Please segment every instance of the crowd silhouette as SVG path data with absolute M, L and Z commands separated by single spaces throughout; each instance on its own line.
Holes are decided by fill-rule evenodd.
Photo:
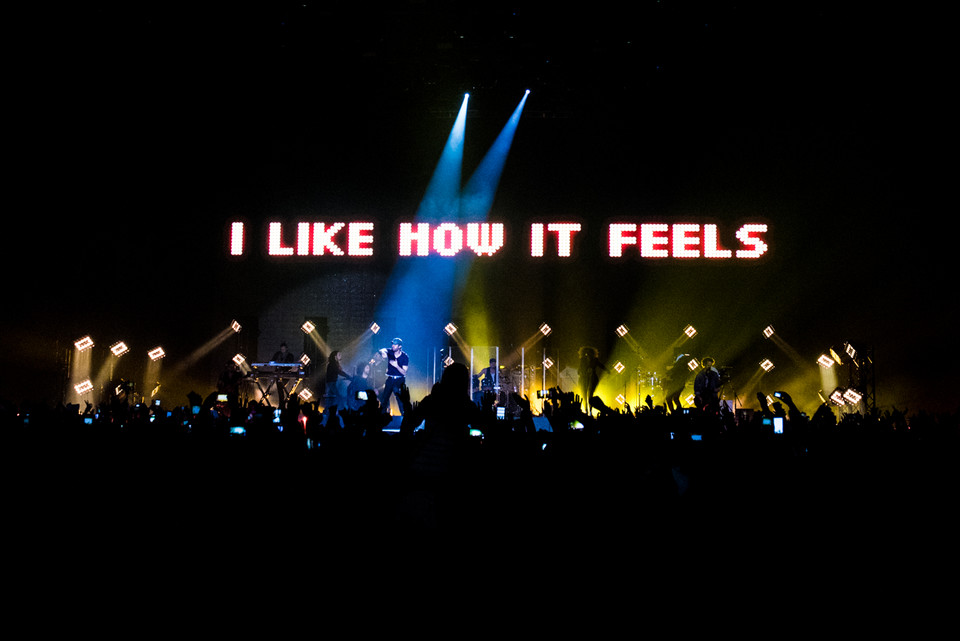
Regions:
M 514 394 L 516 413 L 498 417 L 492 393 L 477 404 L 469 398 L 469 371 L 459 362 L 448 367 L 430 393 L 415 402 L 406 386 L 401 389 L 402 420 L 384 413 L 375 390 L 367 389 L 367 399 L 329 408 L 291 396 L 280 408 L 191 393 L 182 405 L 132 404 L 25 406 L 0 404 L 8 473 L 30 479 L 29 489 L 67 510 L 98 503 L 102 514 L 162 512 L 168 516 L 256 529 L 279 520 L 291 527 L 402 533 L 407 537 L 442 531 L 518 533 L 529 527 L 551 537 L 594 537 L 687 523 L 686 531 L 712 537 L 717 525 L 702 529 L 704 520 L 718 516 L 754 526 L 853 518 L 865 510 L 875 517 L 890 510 L 931 513 L 956 497 L 959 415 L 892 410 L 870 415 L 837 412 L 826 403 L 807 415 L 785 394 L 772 406 L 759 394 L 760 409 L 749 416 L 655 405 L 649 397 L 641 407 L 611 408 L 596 396 L 587 411 L 578 394 L 553 388 L 536 415 L 528 398 Z M 774 432 L 775 418 L 782 419 L 783 433 Z M 354 379 L 362 388 L 362 368 Z

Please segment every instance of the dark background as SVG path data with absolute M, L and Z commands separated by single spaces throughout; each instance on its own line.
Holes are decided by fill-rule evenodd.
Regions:
M 8 62 L 9 198 L 3 252 L 8 284 L 3 316 L 2 395 L 16 401 L 60 394 L 54 385 L 58 350 L 84 334 L 139 336 L 187 352 L 237 315 L 271 304 L 279 289 L 315 278 L 316 264 L 276 266 L 255 257 L 235 262 L 226 256 L 226 227 L 238 217 L 255 225 L 275 216 L 289 221 L 321 213 L 375 217 L 385 231 L 416 210 L 465 91 L 471 93 L 464 172 L 476 166 L 526 89 L 531 89 L 492 214 L 521 225 L 534 218 L 574 218 L 585 222 L 584 244 L 575 265 L 512 263 L 509 255 L 487 267 L 489 280 L 507 289 L 520 269 L 546 315 L 568 312 L 595 317 L 585 331 L 598 332 L 636 308 L 658 307 L 673 334 L 692 316 L 720 346 L 725 326 L 770 322 L 813 360 L 824 347 L 853 339 L 875 347 L 880 405 L 955 409 L 953 243 L 957 225 L 943 195 L 953 131 L 946 95 L 944 19 L 910 10 L 813 3 L 640 2 L 627 9 L 613 3 L 589 3 L 564 11 L 551 2 L 476 6 L 426 1 L 344 7 L 313 2 L 194 5 L 173 3 L 50 5 L 10 13 L 13 52 Z M 716 221 L 731 234 L 739 222 L 768 221 L 771 252 L 759 265 L 626 265 L 603 260 L 602 229 L 611 220 Z M 521 250 L 522 236 L 507 241 Z

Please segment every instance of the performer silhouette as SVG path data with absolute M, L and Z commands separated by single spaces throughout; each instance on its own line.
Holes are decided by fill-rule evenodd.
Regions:
M 578 370 L 580 388 L 586 405 L 587 412 L 591 411 L 591 399 L 595 394 L 596 389 L 599 383 L 599 377 L 598 370 L 608 371 L 599 359 L 597 350 L 592 347 L 582 347 L 579 351 L 580 358 Z
M 706 413 L 715 414 L 719 411 L 719 392 L 721 385 L 720 373 L 714 366 L 716 361 L 710 357 L 705 357 L 702 361 L 702 369 L 697 375 L 694 382 L 695 403 L 696 407 Z
M 380 352 L 386 351 L 387 368 L 385 385 L 381 397 L 382 409 L 384 413 L 390 413 L 390 401 L 391 395 L 396 395 L 401 415 L 405 412 L 400 394 L 401 389 L 405 386 L 405 379 L 409 364 L 409 358 L 402 348 L 403 343 L 401 338 L 394 338 L 391 342 L 391 348 Z

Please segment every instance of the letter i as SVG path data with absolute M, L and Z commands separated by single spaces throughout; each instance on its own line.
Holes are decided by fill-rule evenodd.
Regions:
M 231 225 L 230 248 L 230 253 L 234 256 L 239 256 L 243 254 L 244 248 L 244 224 L 241 222 L 235 222 Z

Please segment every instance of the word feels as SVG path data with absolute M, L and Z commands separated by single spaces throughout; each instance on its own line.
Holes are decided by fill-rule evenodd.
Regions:
M 607 226 L 607 257 L 612 258 L 672 259 L 756 260 L 770 250 L 765 238 L 769 228 L 763 223 L 742 224 L 732 235 L 724 236 L 717 224 L 614 222 Z M 369 221 L 304 221 L 293 223 L 271 222 L 267 224 L 265 251 L 269 257 L 372 257 L 379 253 L 376 223 Z M 396 256 L 407 257 L 474 255 L 480 257 L 491 257 L 503 251 L 507 238 L 505 224 L 498 222 L 439 223 L 417 222 L 400 222 L 393 245 Z M 533 222 L 528 225 L 526 247 L 531 258 L 550 256 L 569 258 L 574 256 L 584 227 L 580 222 Z M 244 256 L 248 243 L 246 225 L 241 221 L 230 224 L 229 251 L 232 256 Z
M 609 226 L 609 256 L 616 258 L 623 256 L 626 246 L 637 246 L 640 256 L 644 258 L 701 258 L 727 259 L 734 256 L 733 250 L 722 248 L 719 243 L 718 225 L 687 223 L 676 224 L 652 223 L 638 225 L 634 223 L 614 223 Z M 767 252 L 768 247 L 761 237 L 767 230 L 766 224 L 748 224 L 743 226 L 734 234 L 744 248 L 737 249 L 735 254 L 736 258 L 753 259 L 758 258 Z

